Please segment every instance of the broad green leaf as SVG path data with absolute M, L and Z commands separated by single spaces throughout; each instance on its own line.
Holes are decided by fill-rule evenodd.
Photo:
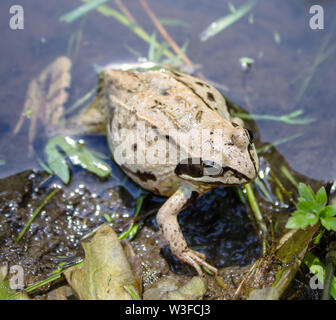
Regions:
M 327 203 L 327 195 L 326 191 L 324 187 L 321 187 L 317 193 L 315 197 L 315 198 L 317 202 L 320 206 L 320 208 L 324 207 Z
M 73 148 L 68 148 L 64 149 L 65 152 L 69 157 L 71 161 L 74 165 L 78 165 L 87 170 L 97 175 L 102 178 L 107 177 L 111 172 L 111 168 L 103 161 L 97 158 L 92 154 L 90 150 L 86 148 L 83 144 L 76 143 Z
M 53 172 L 62 180 L 64 184 L 68 184 L 70 179 L 70 172 L 66 162 L 63 155 L 58 151 L 57 147 L 54 143 L 54 142 L 51 138 L 45 148 L 45 152 L 47 157 L 47 161 L 48 165 Z
M 299 186 L 299 191 L 300 197 L 299 201 L 305 200 L 308 201 L 313 201 L 315 200 L 315 196 L 313 191 L 311 187 L 307 185 L 303 184 L 305 183 L 300 183 Z
M 78 165 L 87 170 L 97 175 L 102 178 L 106 178 L 107 176 L 111 174 L 111 170 L 110 166 L 100 159 L 93 153 L 81 143 L 79 143 L 72 139 L 68 137 L 59 136 L 55 136 L 49 140 L 45 148 L 45 152 L 47 156 L 47 161 L 49 166 L 58 177 L 66 184 L 70 181 L 70 172 L 65 159 L 64 155 L 61 154 L 58 149 L 62 149 L 66 154 L 74 165 Z
M 297 211 L 293 213 L 293 214 L 288 220 L 286 224 L 286 228 L 290 229 L 305 228 L 309 225 L 313 225 L 318 222 L 318 216 L 308 213 L 300 211 Z
M 319 208 L 316 202 L 314 201 L 300 201 L 296 206 L 298 210 L 315 214 L 317 214 Z
M 297 209 L 301 211 L 309 212 L 310 213 L 317 214 L 319 208 L 316 202 L 314 201 L 300 201 L 296 206 Z
M 334 231 L 336 231 L 336 217 L 324 217 L 326 218 L 321 218 L 321 222 L 324 227 L 328 230 L 330 230 L 330 229 Z
M 321 218 L 325 218 L 335 216 L 336 214 L 336 206 L 334 205 L 329 205 L 320 210 L 319 215 Z

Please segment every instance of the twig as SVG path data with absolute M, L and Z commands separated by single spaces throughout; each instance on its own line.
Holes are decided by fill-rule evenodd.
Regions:
M 240 283 L 232 298 L 232 300 L 236 300 L 241 292 L 243 286 L 246 282 L 248 278 L 251 274 L 253 270 L 257 267 L 258 267 L 260 261 L 258 259 L 251 267 L 244 278 L 243 279 Z
M 140 2 L 146 12 L 154 24 L 155 26 L 161 34 L 166 40 L 177 54 L 181 57 L 186 64 L 191 65 L 192 65 L 192 63 L 189 59 L 183 52 L 173 39 L 171 37 L 161 23 L 157 18 L 154 13 L 150 8 L 147 3 L 146 0 L 140 0 Z
M 136 20 L 132 14 L 130 12 L 125 6 L 122 1 L 123 0 L 115 0 L 116 5 L 117 5 L 124 15 L 134 24 L 138 24 Z

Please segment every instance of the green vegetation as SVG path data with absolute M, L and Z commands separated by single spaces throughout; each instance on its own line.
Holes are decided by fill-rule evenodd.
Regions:
M 297 211 L 293 212 L 286 225 L 286 227 L 292 229 L 301 228 L 305 228 L 310 225 L 311 227 L 320 221 L 323 226 L 328 230 L 336 231 L 336 217 L 334 217 L 336 214 L 336 206 L 332 205 L 327 205 L 327 195 L 324 187 L 321 187 L 315 195 L 310 186 L 300 183 L 298 187 L 300 198 L 299 196 L 299 201 L 296 207 Z
M 68 137 L 55 136 L 49 140 L 45 148 L 45 152 L 47 157 L 47 161 L 48 165 L 55 174 L 66 184 L 70 182 L 70 172 L 66 162 L 65 157 L 58 149 L 62 149 L 69 158 L 73 165 L 78 165 L 102 178 L 108 177 L 111 173 L 111 169 L 109 165 L 100 159 L 98 158 L 99 154 L 91 151 L 82 143 L 76 141 Z
M 304 113 L 302 109 L 299 109 L 295 111 L 285 115 L 277 116 L 272 115 L 256 114 L 234 113 L 233 115 L 242 119 L 251 120 L 264 120 L 282 122 L 288 124 L 298 124 L 305 125 L 315 121 L 315 119 L 308 118 L 302 119 L 297 119 L 297 117 Z
M 231 25 L 236 22 L 244 16 L 254 7 L 257 2 L 257 0 L 250 0 L 238 9 L 235 9 L 233 5 L 229 6 L 230 8 L 231 14 L 230 14 L 219 19 L 212 23 L 200 34 L 200 38 L 203 42 L 214 36 L 222 31 Z
M 23 229 L 20 233 L 16 240 L 16 242 L 19 242 L 33 221 L 36 217 L 41 211 L 51 198 L 57 193 L 59 189 L 54 189 L 43 201 L 40 205 L 36 210 Z

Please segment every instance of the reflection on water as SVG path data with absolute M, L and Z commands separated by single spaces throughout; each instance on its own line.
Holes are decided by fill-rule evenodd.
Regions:
M 153 11 L 169 25 L 167 29 L 176 42 L 182 46 L 188 40 L 187 55 L 196 64 L 202 65 L 202 72 L 207 78 L 228 88 L 224 93 L 252 114 L 283 115 L 303 108 L 305 118 L 314 118 L 316 122 L 306 125 L 293 125 L 277 122 L 257 120 L 262 141 L 272 142 L 300 133 L 299 137 L 278 147 L 293 169 L 312 178 L 328 180 L 335 177 L 336 162 L 332 160 L 336 154 L 334 139 L 336 124 L 334 83 L 336 75 L 333 62 L 335 58 L 335 30 L 332 25 L 336 4 L 331 1 L 323 1 L 325 30 L 312 30 L 309 26 L 311 1 L 274 1 L 260 0 L 250 14 L 206 42 L 200 42 L 199 34 L 213 21 L 230 13 L 228 1 L 217 2 L 188 0 L 176 1 L 173 7 L 169 1 L 148 1 Z M 95 11 L 71 24 L 60 22 L 60 17 L 79 5 L 79 1 L 51 1 L 36 0 L 24 4 L 24 29 L 14 31 L 9 28 L 9 1 L 2 1 L 0 5 L 0 25 L 2 32 L 2 48 L 0 54 L 0 100 L 0 177 L 38 166 L 36 158 L 29 158 L 27 139 L 28 126 L 26 122 L 19 135 L 13 136 L 12 132 L 21 112 L 29 81 L 58 56 L 67 54 L 70 39 L 77 35 L 77 44 L 72 43 L 78 50 L 73 54 L 72 85 L 69 91 L 68 107 L 95 86 L 97 80 L 94 66 L 123 62 L 136 61 L 135 52 L 147 57 L 148 45 L 111 17 L 105 17 Z M 151 35 L 155 28 L 138 2 L 125 0 L 125 4 L 142 27 Z M 252 67 L 243 72 L 239 62 L 240 57 L 248 57 L 254 60 Z M 33 147 L 40 153 L 46 141 L 40 136 Z M 184 21 L 177 26 L 166 18 Z M 246 1 L 235 1 L 237 8 Z M 115 2 L 110 1 L 109 5 L 113 7 Z M 162 40 L 157 33 L 157 39 Z

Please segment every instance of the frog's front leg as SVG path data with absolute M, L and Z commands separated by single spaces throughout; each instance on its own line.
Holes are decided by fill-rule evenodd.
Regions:
M 188 188 L 180 188 L 167 200 L 159 210 L 156 218 L 161 231 L 168 242 L 173 254 L 180 260 L 194 267 L 200 276 L 202 275 L 202 271 L 200 265 L 204 266 L 214 273 L 217 273 L 217 269 L 212 266 L 205 261 L 205 255 L 199 252 L 189 249 L 181 231 L 177 220 L 177 216 L 183 209 L 192 195 L 192 191 Z

